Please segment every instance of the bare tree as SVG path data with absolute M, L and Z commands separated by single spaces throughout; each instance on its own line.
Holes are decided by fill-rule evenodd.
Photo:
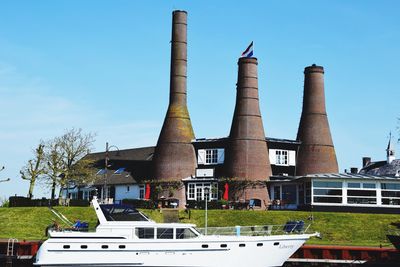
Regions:
M 6 182 L 10 181 L 10 178 L 5 178 L 7 179 L 1 179 L 0 182 Z M 3 165 L 0 169 L 0 172 L 4 170 L 5 168 Z
M 43 180 L 51 186 L 51 200 L 55 199 L 55 195 L 56 187 L 60 184 L 60 180 L 62 176 L 63 172 L 63 157 L 64 155 L 55 139 L 48 141 L 45 148 L 45 159 Z
M 30 181 L 29 189 L 28 194 L 28 198 L 32 198 L 33 196 L 33 191 L 36 181 L 44 172 L 43 166 L 44 156 L 44 144 L 40 143 L 38 147 L 34 152 L 34 158 L 29 160 L 25 166 L 20 170 L 21 177 L 22 179 Z
M 84 157 L 91 151 L 93 144 L 95 135 L 91 133 L 86 134 L 82 132 L 82 129 L 74 129 L 69 130 L 63 135 L 54 139 L 57 153 L 59 153 L 61 159 L 58 183 L 60 187 L 60 194 L 63 187 L 67 186 L 69 181 L 73 181 L 78 184 L 87 184 L 91 182 L 95 179 L 94 171 L 92 167 L 93 161 Z

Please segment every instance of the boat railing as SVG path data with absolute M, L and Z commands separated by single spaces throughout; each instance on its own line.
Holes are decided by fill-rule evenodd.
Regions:
M 226 235 L 249 236 L 255 236 L 278 235 L 301 234 L 307 233 L 311 233 L 310 228 L 311 224 L 306 224 L 299 222 L 297 223 L 288 223 L 284 225 L 266 225 L 244 226 L 222 227 L 213 227 L 201 228 L 197 228 L 198 231 L 204 235 Z

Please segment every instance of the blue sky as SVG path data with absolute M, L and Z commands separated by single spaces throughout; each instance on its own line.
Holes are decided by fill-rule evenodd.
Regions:
M 188 10 L 188 106 L 196 137 L 222 137 L 228 135 L 234 107 L 238 56 L 254 40 L 255 55 L 259 61 L 259 82 L 260 104 L 266 134 L 271 137 L 295 139 L 301 112 L 304 67 L 315 63 L 325 67 L 325 85 L 328 117 L 341 171 L 352 166 L 360 167 L 362 156 L 370 156 L 375 160 L 383 160 L 390 130 L 398 137 L 399 98 L 400 42 L 400 1 L 340 0 L 334 1 L 245 1 L 189 1 L 66 1 L 8 1 L 0 2 L 0 141 L 0 164 L 7 168 L 0 173 L 0 178 L 12 178 L 11 182 L 0 183 L 0 197 L 27 194 L 28 183 L 20 179 L 19 170 L 32 155 L 32 150 L 39 142 L 62 134 L 64 130 L 74 127 L 96 133 L 95 151 L 104 150 L 106 141 L 122 149 L 156 144 L 168 103 L 170 54 L 171 12 L 175 9 Z M 38 197 L 48 193 L 47 188 L 37 189 L 33 194 Z

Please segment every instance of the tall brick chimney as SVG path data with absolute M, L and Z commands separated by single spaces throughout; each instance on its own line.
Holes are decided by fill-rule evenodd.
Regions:
M 305 68 L 304 72 L 305 76 L 304 87 L 303 108 L 297 136 L 297 140 L 302 141 L 298 153 L 296 175 L 303 175 L 321 173 L 338 173 L 338 165 L 329 126 L 325 105 L 324 82 L 324 67 L 313 64 L 313 65 Z
M 173 180 L 177 181 L 195 174 L 195 170 L 197 166 L 194 148 L 191 141 L 195 138 L 187 107 L 187 11 L 173 11 L 172 30 L 171 53 L 170 93 L 168 110 L 159 137 L 153 158 L 154 178 L 160 180 L 169 181 Z M 180 199 L 180 206 L 185 205 L 185 191 L 182 187 L 174 197 Z

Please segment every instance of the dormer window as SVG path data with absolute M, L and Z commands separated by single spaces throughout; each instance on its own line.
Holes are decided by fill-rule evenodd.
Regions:
M 218 162 L 218 150 L 216 149 L 207 149 L 206 152 L 206 164 L 217 164 Z
M 198 164 L 203 165 L 210 165 L 223 164 L 224 162 L 224 149 L 218 148 L 214 148 L 210 149 L 199 149 L 198 152 Z
M 276 165 L 288 165 L 288 151 L 286 150 L 278 150 L 274 151 L 276 152 Z
M 274 149 L 269 149 L 269 157 L 271 165 L 290 166 L 295 166 L 296 164 L 296 153 L 294 150 Z

